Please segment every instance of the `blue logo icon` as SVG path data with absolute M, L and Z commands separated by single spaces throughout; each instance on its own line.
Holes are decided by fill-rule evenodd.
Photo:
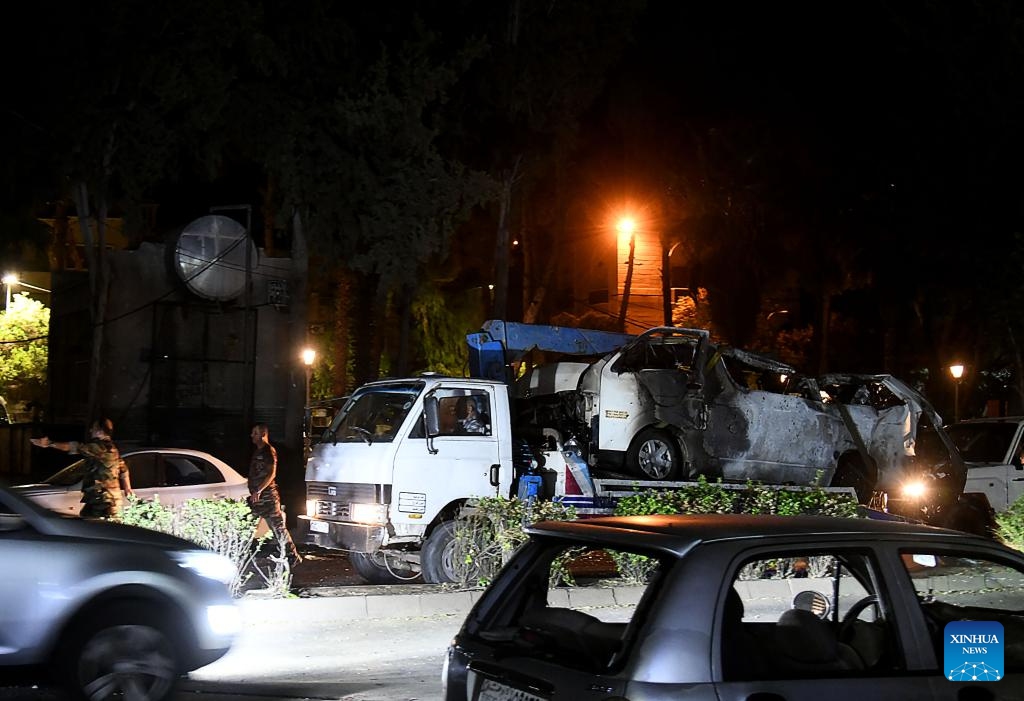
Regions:
M 966 681 L 979 682 L 998 681 L 1002 679 L 1004 668 L 1004 631 L 1001 623 L 990 621 L 954 621 L 945 625 L 944 640 L 944 669 L 946 678 L 951 681 Z

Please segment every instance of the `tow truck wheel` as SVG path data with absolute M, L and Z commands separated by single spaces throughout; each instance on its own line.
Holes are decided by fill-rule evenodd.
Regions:
M 367 553 L 349 552 L 349 559 L 356 572 L 370 584 L 393 584 L 406 583 L 417 578 L 418 574 L 410 570 L 400 568 L 398 561 L 391 561 L 385 562 L 383 554 L 378 551 L 377 553 Z
M 451 583 L 458 581 L 455 558 L 455 521 L 447 521 L 438 525 L 431 534 L 424 545 L 421 552 L 421 564 L 423 576 L 426 583 L 435 584 Z
M 672 480 L 677 478 L 682 468 L 682 456 L 678 444 L 670 433 L 656 428 L 647 428 L 640 432 L 633 441 L 627 453 L 627 468 L 631 473 L 648 480 Z

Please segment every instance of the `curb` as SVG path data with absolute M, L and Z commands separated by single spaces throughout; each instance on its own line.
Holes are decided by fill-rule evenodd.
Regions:
M 297 598 L 271 598 L 266 590 L 249 591 L 238 601 L 246 618 L 259 621 L 334 621 L 424 617 L 451 615 L 466 615 L 483 594 L 484 588 L 455 589 L 448 585 L 371 585 L 336 587 L 312 587 L 301 590 Z M 645 586 L 605 586 L 596 585 L 552 589 L 549 593 L 549 606 L 579 608 L 621 607 L 636 606 L 645 590 Z M 735 585 L 745 599 L 767 599 L 789 601 L 800 591 L 816 590 L 831 598 L 831 580 L 827 578 L 787 578 L 741 581 Z M 928 585 L 938 589 L 944 584 L 949 588 L 944 576 L 928 580 Z
M 334 621 L 424 617 L 467 614 L 483 593 L 484 589 L 455 590 L 429 585 L 401 585 L 393 587 L 326 587 L 307 590 L 298 598 L 269 598 L 257 591 L 250 591 L 238 601 L 246 619 L 263 622 L 286 621 Z M 553 590 L 550 603 L 554 606 L 590 607 L 631 606 L 637 603 L 645 588 L 640 586 L 622 587 L 584 587 Z M 415 586 L 417 591 L 408 591 Z

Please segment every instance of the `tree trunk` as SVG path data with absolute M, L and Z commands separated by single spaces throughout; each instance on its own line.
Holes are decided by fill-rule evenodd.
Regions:
M 351 333 L 351 318 L 350 313 L 352 296 L 354 288 L 352 277 L 352 273 L 343 267 L 339 267 L 336 276 L 334 299 L 334 312 L 333 316 L 334 324 L 332 336 L 333 340 L 332 350 L 334 369 L 332 377 L 332 390 L 334 396 L 345 396 L 350 390 L 349 374 Z
M 355 314 L 355 326 L 358 330 L 358 334 L 351 337 L 354 355 L 354 372 L 353 383 L 356 387 L 379 378 L 380 354 L 383 344 L 380 320 L 385 308 L 381 298 L 386 299 L 386 289 L 382 293 L 378 275 L 357 274 L 354 292 L 356 298 L 353 310 Z
M 410 340 L 411 334 L 413 289 L 412 285 L 403 284 L 398 293 L 397 308 L 399 332 L 397 353 L 395 355 L 394 374 L 401 377 L 407 376 L 410 371 Z
M 492 310 L 492 318 L 505 320 L 507 313 L 509 258 L 510 252 L 510 222 L 514 187 L 519 178 L 519 169 L 522 156 L 517 156 L 510 172 L 506 173 L 502 180 L 502 187 L 500 199 L 500 207 L 495 256 L 494 285 L 494 294 Z
M 827 290 L 822 294 L 821 301 L 820 332 L 820 342 L 818 350 L 818 361 L 817 374 L 823 374 L 828 372 L 828 364 L 829 342 L 830 338 L 829 331 L 830 327 L 831 303 L 831 295 Z
M 100 197 L 96 236 L 95 241 L 91 228 L 88 187 L 84 181 L 80 181 L 74 189 L 77 210 L 87 264 L 90 293 L 89 308 L 92 333 L 87 388 L 86 422 L 98 418 L 99 406 L 99 392 L 102 376 L 102 354 L 105 325 L 105 316 L 108 288 L 107 260 L 105 248 L 105 220 L 107 212 L 105 198 Z
M 546 294 L 547 288 L 554 273 L 557 265 L 557 256 L 547 255 L 544 270 L 542 274 L 540 283 L 533 291 L 533 292 L 523 316 L 523 322 L 531 324 L 536 323 L 538 316 Z
M 494 294 L 492 310 L 492 319 L 505 319 L 507 310 L 509 254 L 509 245 L 510 241 L 509 226 L 512 191 L 512 176 L 510 175 L 503 180 L 500 201 L 500 208 L 495 251 L 494 282 Z
M 307 370 L 301 359 L 301 350 L 309 344 L 307 298 L 307 284 L 309 264 L 307 243 L 300 211 L 294 210 L 292 218 L 291 280 L 289 296 L 289 338 L 290 378 L 286 401 L 286 411 L 284 425 L 286 442 L 291 449 L 290 454 L 299 454 L 303 443 L 303 432 L 306 427 L 306 396 Z M 316 349 L 319 357 L 325 349 Z

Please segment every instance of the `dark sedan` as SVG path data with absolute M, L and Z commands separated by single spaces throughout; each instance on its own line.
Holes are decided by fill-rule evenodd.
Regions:
M 907 700 L 1024 699 L 1024 555 L 987 539 L 939 528 L 887 521 L 801 516 L 694 515 L 596 518 L 575 522 L 542 522 L 529 528 L 530 538 L 482 595 L 449 649 L 444 671 L 447 701 L 549 701 L 701 699 L 705 701 L 891 699 Z M 587 582 L 595 586 L 560 586 L 576 562 L 610 558 L 643 585 L 633 586 L 621 580 Z

